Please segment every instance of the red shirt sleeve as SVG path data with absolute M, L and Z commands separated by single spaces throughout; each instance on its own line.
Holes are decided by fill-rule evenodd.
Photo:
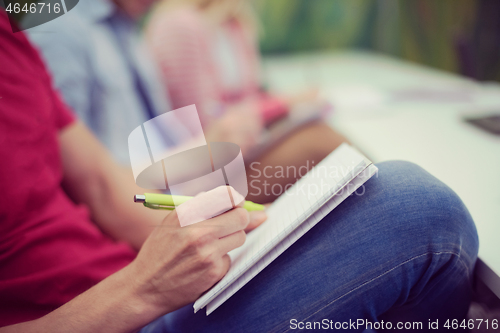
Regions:
M 55 121 L 56 127 L 60 130 L 65 127 L 71 124 L 75 121 L 76 117 L 67 105 L 63 101 L 61 95 L 57 91 L 53 90 L 52 94 L 53 96 Z

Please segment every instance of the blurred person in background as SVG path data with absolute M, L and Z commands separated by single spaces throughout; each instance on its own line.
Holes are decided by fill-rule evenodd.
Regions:
M 137 26 L 137 21 L 148 9 L 155 0 L 87 0 L 81 2 L 68 14 L 46 23 L 42 26 L 27 30 L 29 37 L 39 48 L 54 78 L 56 87 L 61 91 L 65 101 L 87 125 L 113 154 L 116 160 L 123 164 L 129 164 L 128 147 L 128 136 L 132 130 L 146 121 L 172 109 L 153 62 L 142 42 Z M 226 117 L 206 131 L 207 141 L 236 141 L 244 150 L 248 142 L 252 142 L 257 126 L 252 126 L 251 118 L 244 129 L 238 121 Z M 158 129 L 166 146 L 175 146 L 190 138 L 191 134 L 183 122 L 164 124 L 163 128 Z M 24 24 L 29 26 L 30 20 L 37 18 L 29 13 L 24 20 Z
M 275 161 L 284 166 L 300 164 L 306 158 L 318 163 L 327 151 L 333 150 L 345 139 L 321 121 L 328 112 L 329 105 L 318 98 L 317 90 L 313 89 L 291 96 L 278 96 L 263 91 L 260 73 L 261 65 L 258 47 L 258 38 L 259 22 L 249 0 L 165 0 L 156 7 L 145 28 L 146 40 L 152 54 L 158 63 L 174 109 L 196 103 L 203 126 L 208 126 L 214 121 L 238 108 L 243 108 L 252 112 L 259 118 L 263 127 L 269 127 L 285 118 L 291 113 L 302 113 L 303 121 L 288 124 L 290 128 L 282 133 L 284 137 L 302 132 L 299 140 L 291 138 L 293 142 L 287 150 L 288 156 L 275 157 L 275 151 L 267 155 L 257 148 L 257 160 L 266 165 L 276 165 Z M 323 148 L 315 148 L 322 143 L 321 137 L 327 137 L 329 144 Z M 258 175 L 250 168 L 249 173 L 252 178 Z M 311 149 L 314 154 L 307 154 Z M 268 156 L 273 156 L 271 162 Z
M 264 124 L 269 124 L 287 115 L 291 108 L 297 103 L 316 101 L 316 91 L 311 90 L 295 96 L 274 96 L 267 93 L 261 88 L 260 67 L 260 57 L 258 49 L 258 20 L 249 1 L 245 0 L 165 0 L 157 6 L 146 28 L 147 41 L 153 55 L 158 62 L 170 94 L 173 107 L 177 108 L 194 103 L 199 107 L 203 123 L 208 123 L 222 114 L 228 105 L 249 102 L 260 115 Z
M 41 29 L 35 28 L 27 30 L 31 40 L 38 46 L 53 75 L 56 87 L 60 90 L 65 100 L 122 164 L 129 164 L 127 140 L 132 130 L 146 121 L 172 109 L 167 91 L 137 29 L 137 23 L 155 0 L 86 0 L 62 17 L 44 24 Z M 320 124 L 297 131 L 260 155 L 252 169 L 255 181 L 253 188 L 257 188 L 265 183 L 269 186 L 279 183 L 281 188 L 295 181 L 296 173 L 288 177 L 277 177 L 261 172 L 267 167 L 290 166 L 296 169 L 303 167 L 309 169 L 336 148 L 344 139 L 332 131 L 327 125 Z M 233 142 L 240 146 L 245 156 L 259 142 L 262 129 L 262 119 L 251 108 L 251 103 L 243 103 L 228 107 L 228 111 L 203 128 L 207 142 L 222 141 Z M 177 146 L 190 139 L 192 134 L 188 124 L 179 119 L 175 122 L 163 124 L 158 130 L 164 144 L 168 147 Z M 270 191 L 251 191 L 248 199 L 260 202 L 272 202 L 280 193 L 274 194 Z M 203 110 L 204 102 L 198 100 L 190 102 Z M 30 15 L 24 21 L 29 23 Z

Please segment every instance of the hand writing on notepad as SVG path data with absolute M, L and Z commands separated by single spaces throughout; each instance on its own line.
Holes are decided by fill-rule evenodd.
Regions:
M 267 218 L 263 211 L 255 212 L 251 215 L 244 208 L 238 207 L 222 214 L 204 221 L 184 227 L 181 227 L 175 210 L 168 214 L 159 226 L 155 228 L 145 242 L 133 263 L 127 267 L 131 283 L 142 288 L 138 292 L 142 299 L 160 314 L 173 311 L 194 301 L 204 292 L 210 288 L 226 274 L 230 266 L 230 259 L 227 253 L 244 244 L 246 237 L 245 231 L 253 229 L 259 225 Z M 196 197 L 182 205 L 208 207 L 203 201 L 208 200 L 216 203 L 218 195 L 228 191 L 226 187 L 220 187 Z

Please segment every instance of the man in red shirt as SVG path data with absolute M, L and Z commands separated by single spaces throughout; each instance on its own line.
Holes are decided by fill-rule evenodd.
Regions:
M 162 314 L 157 312 L 165 303 L 169 303 L 169 312 L 192 301 L 224 275 L 230 265 L 227 252 L 243 244 L 245 237 L 243 230 L 249 227 L 249 216 L 242 207 L 216 218 L 213 224 L 223 223 L 224 227 L 181 228 L 174 213 L 162 221 L 166 214 L 131 204 L 132 194 L 142 192 L 133 182 L 132 174 L 117 166 L 105 150 L 83 125 L 77 121 L 53 90 L 49 77 L 36 51 L 30 46 L 23 33 L 12 33 L 7 16 L 0 10 L 0 76 L 0 184 L 3 197 L 0 204 L 0 326 L 36 319 L 50 313 L 42 322 L 72 331 L 71 324 L 59 322 L 60 318 L 74 318 L 73 324 L 84 320 L 95 324 L 94 329 L 86 325 L 86 331 L 103 331 L 102 319 L 115 329 L 131 325 L 131 313 L 141 313 L 141 322 L 131 327 L 139 328 Z M 174 270 L 162 265 L 173 260 L 177 262 Z M 261 214 L 255 215 L 254 222 L 259 223 L 266 217 Z M 40 323 L 33 322 L 33 326 L 27 325 L 22 330 L 39 327 Z M 167 297 L 152 292 L 161 287 Z M 141 255 L 134 261 L 136 251 L 142 246 Z M 156 280 L 146 284 L 140 279 Z M 160 224 L 171 228 L 153 228 Z M 163 276 L 163 270 L 168 270 L 169 277 Z M 64 307 L 59 307 L 82 294 Z M 141 246 L 149 235 L 150 240 Z M 119 306 L 126 303 L 126 309 Z M 82 305 L 88 311 L 82 312 Z M 182 291 L 176 289 L 183 285 Z
M 106 151 L 82 124 L 74 119 L 52 88 L 50 79 L 38 55 L 22 33 L 12 33 L 6 13 L 0 10 L 0 185 L 2 197 L 0 201 L 0 332 L 126 332 L 138 330 L 161 332 L 169 328 L 179 331 L 263 331 L 292 329 L 300 321 L 324 319 L 339 320 L 424 320 L 438 318 L 462 318 L 466 313 L 469 299 L 470 277 L 477 254 L 477 237 L 472 219 L 461 202 L 451 190 L 421 169 L 408 163 L 396 162 L 381 164 L 378 178 L 370 180 L 362 197 L 350 197 L 209 317 L 200 312 L 195 315 L 189 305 L 224 276 L 231 264 L 227 252 L 245 243 L 245 233 L 261 224 L 267 218 L 262 211 L 249 215 L 243 208 L 237 208 L 209 220 L 181 229 L 176 214 L 144 209 L 131 203 L 132 195 L 142 191 L 133 184 L 132 174 L 116 165 Z

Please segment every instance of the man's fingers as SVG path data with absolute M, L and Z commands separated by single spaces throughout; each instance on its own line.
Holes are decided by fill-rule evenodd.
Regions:
M 236 191 L 230 186 L 220 186 L 212 190 L 199 195 L 187 201 L 176 207 L 177 214 L 179 218 L 180 225 L 184 227 L 202 221 L 207 221 L 207 225 L 216 223 L 220 221 L 217 216 L 222 216 L 229 210 L 233 209 L 233 203 L 239 203 L 244 201 L 244 197 Z M 229 233 L 221 235 L 221 237 L 238 230 L 234 230 L 229 230 Z
M 265 211 L 253 211 L 249 213 L 250 217 L 249 225 L 245 228 L 245 232 L 248 232 L 256 228 L 262 224 L 263 222 L 267 220 L 267 215 Z
M 246 233 L 242 230 L 239 231 L 232 234 L 219 239 L 216 243 L 217 249 L 218 252 L 222 254 L 226 254 L 231 251 L 243 245 L 246 239 Z
M 220 268 L 218 271 L 220 272 L 220 276 L 217 282 L 221 280 L 227 273 L 231 265 L 231 260 L 229 256 L 230 255 L 225 254 L 222 258 L 220 262 L 221 267 Z
M 213 233 L 215 237 L 220 238 L 227 236 L 241 230 L 245 230 L 249 223 L 249 216 L 248 212 L 243 208 L 238 207 L 214 218 L 198 223 L 199 226 L 205 227 L 205 226 L 213 228 Z

